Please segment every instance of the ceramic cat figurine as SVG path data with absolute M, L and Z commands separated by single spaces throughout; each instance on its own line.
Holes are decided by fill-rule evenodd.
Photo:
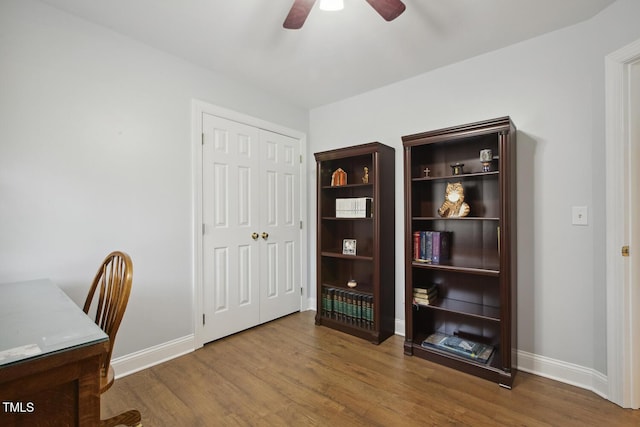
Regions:
M 470 211 L 470 208 L 468 204 L 464 202 L 464 190 L 460 182 L 454 183 L 447 183 L 445 194 L 445 201 L 438 210 L 438 214 L 442 217 L 464 217 L 468 215 Z

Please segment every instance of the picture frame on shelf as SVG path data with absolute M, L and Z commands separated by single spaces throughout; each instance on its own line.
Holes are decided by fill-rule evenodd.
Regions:
M 342 251 L 343 255 L 356 255 L 356 247 L 357 243 L 356 239 L 343 239 L 343 247 Z

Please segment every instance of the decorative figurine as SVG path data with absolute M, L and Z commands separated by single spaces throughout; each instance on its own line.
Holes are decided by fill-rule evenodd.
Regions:
M 480 160 L 482 163 L 482 171 L 485 172 L 489 172 L 491 169 L 491 163 L 493 158 L 492 151 L 491 149 L 484 149 L 480 151 Z
M 347 282 L 347 286 L 350 288 L 355 288 L 357 285 L 357 281 L 353 279 L 351 279 Z
M 461 175 L 464 173 L 463 170 L 464 164 L 460 163 L 456 163 L 449 166 L 452 168 L 452 175 Z
M 364 184 L 368 184 L 369 182 L 369 171 L 368 167 L 364 167 L 364 175 L 362 178 L 362 183 Z
M 454 183 L 447 183 L 445 194 L 445 200 L 441 207 L 438 210 L 438 214 L 442 217 L 446 218 L 455 217 L 464 217 L 468 215 L 470 211 L 469 205 L 464 200 L 464 190 L 460 182 Z
M 346 173 L 343 169 L 339 168 L 337 170 L 333 172 L 331 180 L 331 186 L 339 186 L 346 185 L 347 183 L 347 175 Z

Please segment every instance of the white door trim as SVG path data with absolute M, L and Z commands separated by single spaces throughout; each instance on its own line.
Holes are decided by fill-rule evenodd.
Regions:
M 261 129 L 291 137 L 300 141 L 300 154 L 302 159 L 306 159 L 306 134 L 289 128 L 202 101 L 193 99 L 192 104 L 192 161 L 193 215 L 194 249 L 193 292 L 194 334 L 194 344 L 196 349 L 204 345 L 202 317 L 203 311 L 202 242 L 202 226 L 203 222 L 202 211 L 202 122 L 203 113 L 246 124 Z M 308 309 L 308 264 L 308 246 L 307 229 L 308 225 L 306 189 L 307 185 L 307 176 L 305 162 L 301 160 L 300 167 L 300 217 L 303 222 L 303 226 L 300 230 L 300 278 L 302 290 L 300 300 L 301 311 Z
M 624 408 L 640 408 L 640 373 L 636 368 L 639 355 L 640 341 L 638 334 L 640 330 L 640 306 L 633 307 L 633 300 L 639 298 L 632 286 L 631 274 L 633 263 L 638 264 L 632 257 L 623 258 L 620 253 L 622 245 L 631 245 L 631 234 L 627 223 L 631 218 L 631 210 L 628 204 L 621 210 L 621 201 L 628 203 L 632 199 L 631 192 L 640 193 L 640 188 L 628 185 L 631 178 L 630 160 L 631 140 L 629 130 L 629 89 L 628 72 L 630 65 L 640 59 L 640 40 L 631 44 L 605 57 L 606 93 L 606 251 L 607 341 L 607 370 L 609 394 L 608 399 Z M 631 246 L 633 253 L 640 253 L 640 242 L 636 242 Z

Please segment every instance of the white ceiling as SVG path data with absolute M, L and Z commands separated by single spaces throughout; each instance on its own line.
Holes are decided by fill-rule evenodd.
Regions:
M 345 0 L 345 10 L 338 12 L 323 12 L 315 5 L 302 30 L 286 30 L 281 26 L 294 0 L 40 0 L 46 3 L 106 27 L 226 76 L 237 79 L 281 97 L 303 107 L 312 108 L 352 96 L 551 31 L 586 20 L 611 4 L 615 0 L 404 0 L 407 10 L 393 22 L 386 22 L 363 0 Z

